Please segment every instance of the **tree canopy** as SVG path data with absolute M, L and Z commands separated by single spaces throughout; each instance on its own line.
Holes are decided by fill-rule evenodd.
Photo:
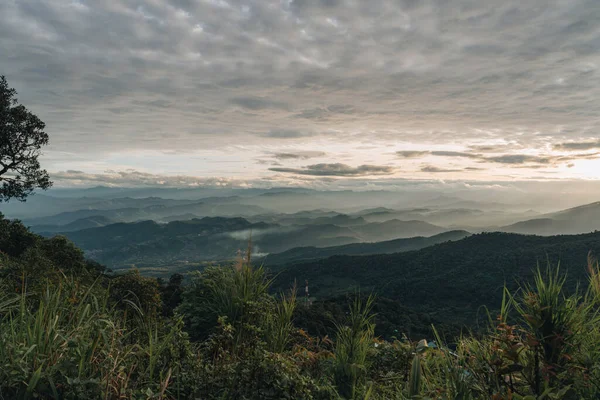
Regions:
M 32 113 L 16 99 L 16 90 L 9 87 L 5 77 L 0 75 L 0 202 L 9 200 L 13 198 L 23 201 L 37 188 L 48 189 L 52 184 L 46 170 L 42 169 L 38 160 L 42 147 L 48 144 L 48 135 L 44 132 L 45 124 L 36 115 Z

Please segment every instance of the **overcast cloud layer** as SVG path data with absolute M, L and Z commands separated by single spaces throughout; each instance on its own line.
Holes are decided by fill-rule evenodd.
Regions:
M 19 99 L 45 121 L 52 141 L 43 161 L 59 185 L 108 183 L 120 184 L 138 176 L 139 184 L 235 182 L 312 185 L 334 184 L 339 179 L 442 179 L 500 181 L 515 179 L 600 178 L 600 119 L 600 2 L 596 0 L 405 0 L 401 1 L 283 0 L 230 1 L 222 0 L 1 0 L 0 5 L 0 71 L 19 92 Z

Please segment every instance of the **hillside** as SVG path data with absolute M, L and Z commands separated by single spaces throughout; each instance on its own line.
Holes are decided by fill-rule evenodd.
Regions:
M 407 220 L 418 220 L 427 222 L 432 224 L 446 226 L 480 226 L 503 225 L 509 222 L 531 217 L 537 214 L 534 212 L 518 212 L 503 210 L 483 210 L 475 208 L 435 208 L 431 207 L 425 208 L 424 207 L 399 210 L 393 210 L 385 208 L 364 210 L 355 214 L 370 222 L 384 222 L 392 219 Z
M 341 246 L 321 247 L 301 247 L 293 248 L 282 253 L 270 254 L 264 258 L 264 262 L 269 265 L 283 264 L 305 260 L 325 258 L 336 255 L 360 255 L 383 254 L 394 253 L 419 249 L 448 241 L 453 241 L 463 239 L 471 234 L 465 231 L 450 231 L 429 237 L 416 237 L 379 242 L 369 243 L 355 243 Z
M 589 204 L 580 206 L 553 213 L 541 215 L 537 218 L 523 221 L 507 226 L 502 227 L 500 230 L 507 232 L 544 235 L 567 234 L 572 234 L 592 232 L 600 229 L 600 202 L 596 202 Z
M 364 292 L 372 291 L 378 295 L 398 301 L 403 305 L 447 322 L 461 322 L 470 326 L 476 325 L 477 317 L 482 318 L 482 305 L 493 309 L 500 304 L 504 282 L 514 290 L 518 282 L 530 280 L 537 263 L 544 265 L 548 259 L 555 264 L 560 260 L 561 270 L 569 273 L 569 287 L 573 288 L 576 280 L 584 279 L 586 272 L 586 258 L 589 251 L 600 255 L 600 233 L 544 237 L 501 233 L 485 233 L 471 236 L 458 241 L 442 243 L 419 250 L 386 255 L 352 256 L 335 256 L 325 259 L 300 263 L 285 267 L 272 267 L 277 273 L 277 286 L 287 287 L 295 280 L 299 282 L 309 281 L 310 293 L 317 298 L 330 298 L 359 289 Z
M 69 232 L 86 229 L 93 228 L 102 227 L 111 224 L 115 222 L 109 218 L 99 215 L 91 216 L 78 219 L 70 223 L 63 225 L 40 225 L 32 226 L 31 229 L 34 232 L 42 233 L 46 232 L 50 233 L 55 232 Z
M 264 223 L 253 223 L 241 218 L 206 217 L 201 219 L 194 219 L 186 221 L 175 221 L 165 224 L 160 224 L 154 221 L 146 221 L 131 223 L 117 223 L 102 227 L 62 233 L 83 249 L 92 259 L 114 266 L 122 263 L 155 262 L 195 257 L 199 260 L 229 258 L 234 257 L 236 250 L 243 247 L 244 239 L 235 237 L 230 233 L 254 230 L 263 230 L 271 226 Z
M 350 227 L 361 236 L 366 241 L 383 241 L 401 238 L 406 238 L 418 236 L 429 236 L 439 234 L 448 229 L 418 220 L 411 220 L 407 221 L 403 220 L 393 219 L 384 222 L 372 223 Z
M 230 260 L 236 257 L 237 250 L 246 248 L 251 236 L 255 253 L 281 252 L 295 246 L 312 246 L 319 244 L 326 246 L 334 246 L 357 242 L 360 240 L 350 228 L 333 225 L 281 226 L 262 222 L 251 222 L 243 218 L 206 217 L 182 221 L 174 221 L 164 224 L 149 220 L 129 223 L 116 223 L 101 227 L 72 231 L 57 232 L 66 236 L 85 251 L 88 256 L 111 267 L 141 263 L 154 265 L 178 261 L 199 261 Z M 54 236 L 56 232 L 45 232 L 44 236 Z

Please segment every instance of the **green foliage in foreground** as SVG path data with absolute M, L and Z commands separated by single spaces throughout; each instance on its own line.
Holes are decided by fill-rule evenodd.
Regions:
M 557 268 L 536 271 L 533 280 L 514 291 L 505 290 L 498 316 L 490 316 L 488 329 L 479 336 L 465 335 L 449 344 L 433 329 L 429 341 L 383 340 L 375 336 L 377 298 L 355 295 L 343 316 L 337 315 L 330 336 L 310 336 L 294 317 L 308 314 L 307 309 L 318 307 L 297 300 L 294 290 L 277 295 L 269 295 L 270 279 L 262 268 L 250 266 L 249 256 L 232 267 L 210 267 L 197 274 L 188 286 L 181 288 L 177 275 L 166 284 L 133 272 L 122 275 L 109 275 L 79 259 L 70 242 L 53 242 L 51 247 L 9 223 L 0 234 L 2 256 L 0 274 L 0 398 L 15 399 L 40 398 L 81 399 L 483 399 L 600 399 L 600 275 L 598 263 L 590 259 L 587 286 L 574 291 L 565 287 L 565 275 Z M 22 249 L 15 251 L 15 238 L 32 238 Z M 60 266 L 58 255 L 65 256 L 65 266 Z

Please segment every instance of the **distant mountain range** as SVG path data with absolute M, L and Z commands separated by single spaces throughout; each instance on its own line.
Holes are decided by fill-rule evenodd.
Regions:
M 352 226 L 351 229 L 359 234 L 361 241 L 381 241 L 390 240 L 398 238 L 407 238 L 417 236 L 429 236 L 441 233 L 448 230 L 446 228 L 434 225 L 423 221 L 414 220 L 404 221 L 396 219 L 386 221 L 370 223 L 360 225 Z
M 88 217 L 84 217 L 71 222 L 64 225 L 38 225 L 31 227 L 31 230 L 35 232 L 44 232 L 48 233 L 59 232 L 69 232 L 86 229 L 101 227 L 114 223 L 114 221 L 107 217 L 100 215 L 93 215 Z
M 281 253 L 274 254 L 270 254 L 264 258 L 263 262 L 269 265 L 278 265 L 315 259 L 320 259 L 330 257 L 336 255 L 362 255 L 385 254 L 416 250 L 443 242 L 460 240 L 470 235 L 468 231 L 451 231 L 428 237 L 421 236 L 380 242 L 366 243 L 356 243 L 339 246 L 323 247 L 296 247 Z
M 75 191 L 59 191 L 60 197 L 37 195 L 28 200 L 31 212 L 24 222 L 34 231 L 47 236 L 64 234 L 85 250 L 89 256 L 112 267 L 143 263 L 149 265 L 167 265 L 173 262 L 222 261 L 234 258 L 238 250 L 246 248 L 251 236 L 255 254 L 267 257 L 269 263 L 318 258 L 338 254 L 366 254 L 387 253 L 418 249 L 443 240 L 442 234 L 460 238 L 466 231 L 474 233 L 496 231 L 544 235 L 587 233 L 600 229 L 600 202 L 551 213 L 540 214 L 533 210 L 512 210 L 501 203 L 469 201 L 451 196 L 439 196 L 420 201 L 420 194 L 410 193 L 400 199 L 393 191 L 357 192 L 349 191 L 325 192 L 303 189 L 211 190 L 164 190 L 162 194 L 172 194 L 174 198 L 148 197 L 132 197 L 151 193 L 145 190 L 124 190 L 99 187 L 84 191 L 86 197 L 74 197 Z M 2 212 L 21 213 L 22 206 L 11 203 L 3 207 Z M 420 206 L 400 208 L 401 204 L 414 204 L 419 200 Z M 181 199 L 193 193 L 198 199 Z
M 192 217 L 205 216 L 217 217 L 239 216 L 260 214 L 266 211 L 258 206 L 237 204 L 233 199 L 219 199 L 209 198 L 202 202 L 191 203 L 186 201 L 181 204 L 170 205 L 160 204 L 147 205 L 143 207 L 134 207 L 110 209 L 85 209 L 60 213 L 55 215 L 26 220 L 24 221 L 31 226 L 33 231 L 40 232 L 48 231 L 48 225 L 54 226 L 49 231 L 61 231 L 60 226 L 70 224 L 76 221 L 93 217 L 100 217 L 120 222 L 131 222 L 143 220 L 152 220 L 161 221 L 166 218 L 172 220 L 172 216 L 188 216 Z M 142 200 L 142 204 L 147 203 Z
M 296 245 L 302 246 L 319 244 L 330 246 L 358 242 L 357 234 L 348 228 L 329 224 L 325 225 L 283 226 L 261 222 L 252 223 L 243 218 L 205 217 L 205 218 L 171 222 L 161 224 L 151 220 L 131 223 L 117 223 L 104 226 L 73 231 L 62 231 L 57 233 L 65 235 L 80 247 L 85 250 L 88 256 L 111 267 L 124 264 L 151 263 L 160 263 L 178 261 L 230 260 L 236 257 L 237 251 L 246 247 L 251 238 L 256 253 L 265 252 L 280 252 Z M 69 226 L 96 219 L 90 218 L 86 220 L 79 220 Z M 53 236 L 58 232 L 41 232 L 46 236 Z
M 507 226 L 500 228 L 500 231 L 544 235 L 573 234 L 587 232 L 592 232 L 600 229 L 600 202 L 593 203 L 565 210 L 559 212 L 542 215 L 538 218 L 523 221 Z
M 250 238 L 257 255 L 282 252 L 292 248 L 309 246 L 328 247 L 363 242 L 378 242 L 384 240 L 422 236 L 430 236 L 444 232 L 445 228 L 420 221 L 407 221 L 393 220 L 377 223 L 367 223 L 363 218 L 321 211 L 308 212 L 293 216 L 281 216 L 262 221 L 257 218 L 250 220 L 239 217 L 208 217 L 169 221 L 173 216 L 162 218 L 170 222 L 160 223 L 153 220 L 111 223 L 115 220 L 127 220 L 148 215 L 162 216 L 201 208 L 213 212 L 217 209 L 223 210 L 228 204 L 211 205 L 207 207 L 203 202 L 169 207 L 151 206 L 141 209 L 102 210 L 100 215 L 93 215 L 99 210 L 83 210 L 37 219 L 45 222 L 72 221 L 64 225 L 35 225 L 31 229 L 45 236 L 63 234 L 72 240 L 92 258 L 111 267 L 136 264 L 161 264 L 178 261 L 211 261 L 232 260 L 240 249 L 245 249 Z M 175 214 L 185 217 L 196 214 Z M 84 216 L 74 220 L 75 216 Z M 273 222 L 281 220 L 286 223 Z

